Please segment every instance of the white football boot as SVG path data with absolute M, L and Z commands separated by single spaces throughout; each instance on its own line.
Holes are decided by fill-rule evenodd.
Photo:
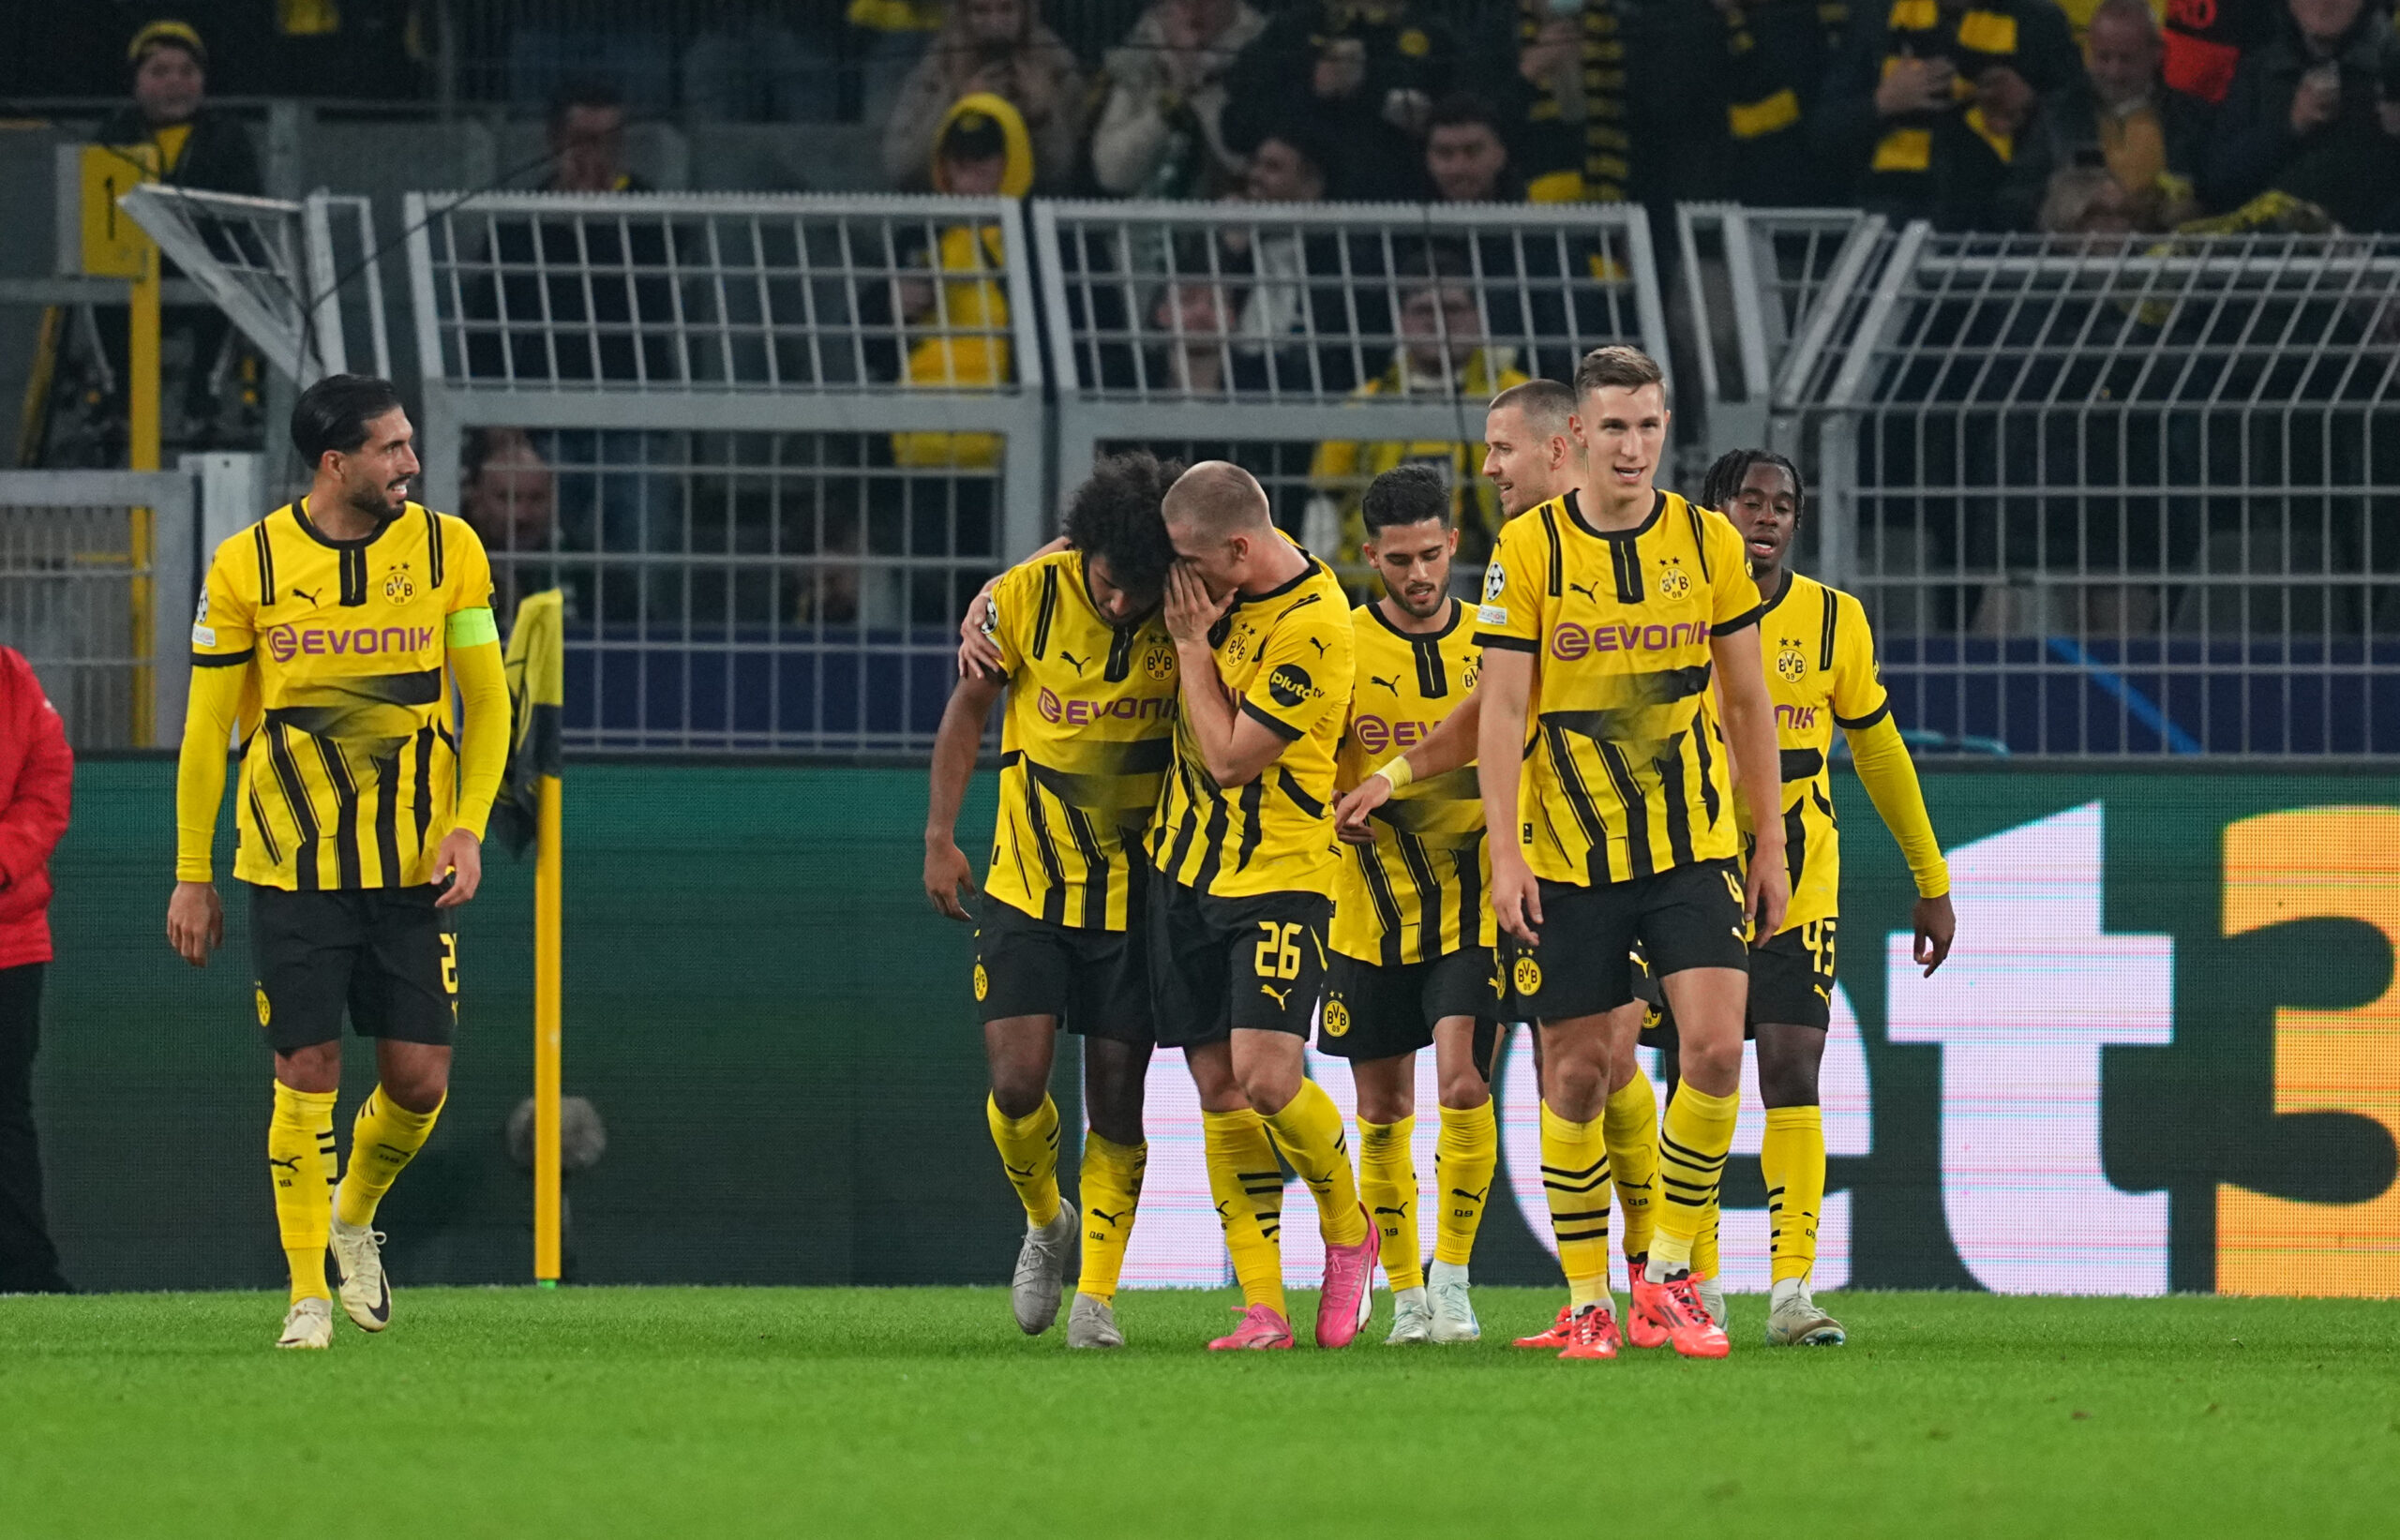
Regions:
M 285 1318 L 281 1335 L 276 1344 L 277 1349 L 324 1350 L 330 1348 L 333 1333 L 330 1300 L 317 1297 L 308 1297 L 292 1303 Z

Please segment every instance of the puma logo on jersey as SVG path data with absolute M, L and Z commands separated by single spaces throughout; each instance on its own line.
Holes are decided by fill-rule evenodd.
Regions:
M 1061 660 L 1073 665 L 1079 676 L 1086 665 L 1086 660 L 1078 659 L 1062 649 L 1060 652 Z
M 1572 591 L 1581 593 L 1597 605 L 1598 601 L 1595 590 L 1589 586 L 1571 583 L 1567 586 Z
M 1279 992 L 1271 986 L 1261 983 L 1261 993 L 1272 998 L 1280 1009 L 1285 1009 L 1290 988 Z
M 1308 637 L 1311 644 L 1315 647 L 1321 658 L 1325 656 L 1328 650 L 1328 645 L 1325 640 L 1315 637 Z
M 291 591 L 294 595 L 306 599 L 313 605 L 320 604 L 319 593 L 300 589 L 295 585 L 291 585 Z
M 1397 681 L 1379 677 L 1370 676 L 1370 680 L 1372 683 L 1382 685 L 1389 691 L 1396 696 L 1399 693 Z

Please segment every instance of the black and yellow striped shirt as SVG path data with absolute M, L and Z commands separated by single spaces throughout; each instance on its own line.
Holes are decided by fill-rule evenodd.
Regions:
M 1489 853 L 1476 769 L 1470 765 L 1401 787 L 1374 815 L 1372 845 L 1346 845 L 1330 944 L 1335 952 L 1388 966 L 1424 962 L 1494 940 L 1489 904 Z M 1400 632 L 1375 602 L 1352 612 L 1357 657 L 1349 719 L 1341 748 L 1337 784 L 1353 787 L 1388 760 L 1417 745 L 1472 693 L 1478 680 L 1481 651 L 1473 639 L 1467 607 L 1450 599 L 1448 621 L 1438 632 L 1417 634 Z
M 1705 705 L 1712 671 L 1711 637 L 1755 623 L 1762 606 L 1742 540 L 1723 516 L 1660 490 L 1646 520 L 1631 530 L 1603 532 L 1587 524 L 1572 491 L 1510 520 L 1486 578 L 1477 642 L 1536 654 L 1538 676 L 1528 712 L 1533 739 L 1522 773 L 1519 837 L 1533 873 L 1546 880 L 1585 886 L 1629 880 L 1688 863 L 1735 856 L 1741 847 L 1726 750 Z
M 1022 564 L 1004 575 L 993 591 L 986 632 L 1000 650 L 1010 686 L 1003 724 L 1000 802 L 986 890 L 993 898 L 1033 917 L 1075 929 L 1126 930 L 1143 875 L 1137 855 L 1172 755 L 1178 672 L 1173 645 L 1157 615 L 1129 625 L 1113 626 L 1093 605 L 1086 580 L 1083 553 L 1068 549 Z
M 490 610 L 493 578 L 481 541 L 467 523 L 412 503 L 362 538 L 335 541 L 309 521 L 304 501 L 278 509 L 221 545 L 214 555 L 192 633 L 194 668 L 248 667 L 248 683 L 237 719 L 243 755 L 237 789 L 238 879 L 297 891 L 414 886 L 431 882 L 439 842 L 453 829 L 458 793 L 458 754 L 446 665 L 449 648 L 496 642 Z
M 1297 891 L 1331 895 L 1337 882 L 1341 850 L 1333 826 L 1335 759 L 1352 691 L 1354 641 L 1346 597 L 1330 568 L 1312 556 L 1302 573 L 1266 595 L 1242 597 L 1209 635 L 1220 678 L 1239 710 L 1286 740 L 1283 753 L 1243 786 L 1223 789 L 1212 778 L 1184 720 L 1178 720 L 1173 765 L 1149 837 L 1149 852 L 1161 871 L 1183 885 L 1223 898 Z

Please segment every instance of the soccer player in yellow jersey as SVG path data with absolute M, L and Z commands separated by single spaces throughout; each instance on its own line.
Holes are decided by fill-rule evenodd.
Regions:
M 1635 350 L 1614 346 L 1591 352 L 1577 368 L 1576 436 L 1586 456 L 1582 485 L 1508 525 L 1484 585 L 1477 639 L 1486 648 L 1478 761 L 1487 819 L 1515 836 L 1492 842 L 1492 901 L 1515 1007 L 1538 1024 L 1545 1045 L 1541 1165 L 1574 1315 L 1566 1357 L 1613 1358 L 1619 1341 L 1606 1286 L 1610 1172 L 1601 1117 L 1612 1076 L 1608 1015 L 1632 998 L 1630 949 L 1642 942 L 1685 1026 L 1685 1084 L 1660 1131 L 1661 1204 L 1648 1277 L 1635 1280 L 1633 1308 L 1661 1322 L 1679 1353 L 1721 1358 L 1729 1344 L 1692 1292 L 1689 1256 L 1730 1148 L 1737 1106 L 1749 934 L 1777 933 L 1789 894 L 1777 807 L 1774 727 L 1758 648 L 1759 596 L 1740 538 L 1723 517 L 1653 485 L 1669 419 L 1659 366 Z M 1734 790 L 1751 803 L 1759 844 L 1745 886 Z M 1713 673 L 1722 683 L 1724 736 L 1703 708 Z
M 1180 560 L 1169 577 L 1164 618 L 1178 652 L 1180 703 L 1172 764 L 1148 845 L 1153 863 L 1150 964 L 1159 1042 L 1182 1048 L 1201 1099 L 1208 1175 L 1246 1306 L 1242 1323 L 1212 1349 L 1282 1349 L 1293 1342 L 1280 1269 L 1281 1156 L 1312 1189 L 1326 1244 L 1326 1275 L 1314 1329 L 1320 1347 L 1347 1346 L 1371 1310 L 1377 1235 L 1360 1203 L 1337 1106 L 1305 1073 L 1304 1043 L 1322 1000 L 1340 856 L 1333 822 L 1335 756 L 1353 687 L 1354 637 L 1345 596 L 1329 568 L 1276 531 L 1259 483 L 1237 465 L 1211 460 L 1187 470 L 1165 497 L 1164 523 Z
M 1817 1088 L 1835 981 L 1839 875 L 1838 833 L 1830 795 L 1829 752 L 1835 728 L 1844 731 L 1863 786 L 1904 853 L 1919 894 L 1912 917 L 1915 960 L 1929 976 L 1948 955 L 1957 931 L 1947 871 L 1907 747 L 1894 723 L 1865 613 L 1857 599 L 1792 571 L 1786 562 L 1806 498 L 1798 469 L 1781 455 L 1750 449 L 1720 456 L 1703 482 L 1702 500 L 1724 511 L 1745 540 L 1751 571 L 1766 601 L 1762 621 L 1766 682 L 1778 727 L 1784 860 L 1793 896 L 1780 930 L 1752 951 L 1748 1022 L 1754 1039 L 1766 1127 L 1760 1156 L 1770 1214 L 1772 1294 L 1764 1337 L 1768 1345 L 1841 1345 L 1847 1338 L 1842 1325 L 1816 1306 L 1808 1289 L 1827 1170 Z M 1713 1212 L 1695 1260 L 1695 1277 L 1715 1274 Z
M 1001 576 L 980 612 L 997 661 L 962 678 L 945 711 L 934 747 L 924 872 L 925 891 L 940 913 L 978 923 L 973 984 L 992 1080 L 986 1116 L 1005 1171 L 1028 1214 L 1011 1299 L 1019 1327 L 1036 1336 L 1055 1323 L 1080 1220 L 1057 1182 L 1060 1117 L 1048 1090 L 1058 1028 L 1083 1035 L 1087 1135 L 1081 1159 L 1082 1267 L 1066 1338 L 1071 1349 L 1122 1346 L 1112 1307 L 1144 1176 L 1143 1090 L 1153 1042 L 1145 915 L 1148 870 L 1139 852 L 1172 754 L 1177 692 L 1176 652 L 1158 614 L 1172 551 L 1160 516 L 1161 501 L 1178 470 L 1138 453 L 1099 461 L 1066 513 L 1066 548 L 1039 556 Z M 952 834 L 986 720 L 1005 689 L 1000 803 L 981 914 L 970 917 L 959 895 L 974 892 L 970 866 Z
M 1494 396 L 1487 410 L 1483 474 L 1492 482 L 1505 516 L 1513 518 L 1564 494 L 1581 481 L 1584 455 L 1571 434 L 1577 398 L 1571 386 L 1543 378 L 1511 387 Z M 1613 1188 L 1625 1212 L 1624 1245 L 1631 1269 L 1642 1268 L 1650 1241 L 1656 1191 L 1658 1105 L 1656 1094 L 1633 1052 L 1642 1017 L 1639 1003 L 1608 1018 L 1610 1084 L 1601 1121 Z M 1370 815 L 1391 796 L 1395 780 L 1442 777 L 1474 762 L 1482 693 L 1479 687 L 1424 738 L 1363 780 L 1342 799 L 1338 817 L 1345 842 L 1362 838 Z M 1570 1340 L 1574 1312 L 1572 1304 L 1562 1306 L 1552 1327 L 1514 1340 L 1517 1347 L 1564 1350 Z M 1542 1061 L 1538 1032 L 1533 1059 L 1538 1074 Z
M 193 673 L 177 782 L 177 879 L 166 920 L 170 943 L 196 967 L 222 942 L 223 910 L 213 882 L 212 847 L 226 781 L 228 739 L 239 739 L 236 876 L 248 887 L 257 1021 L 276 1058 L 268 1158 L 292 1300 L 278 1347 L 322 1350 L 333 1335 L 324 1261 L 329 1243 L 339 1266 L 344 1311 L 369 1333 L 388 1325 L 392 1302 L 372 1222 L 379 1201 L 428 1139 L 445 1099 L 457 1018 L 456 911 L 480 884 L 480 842 L 508 752 L 509 714 L 487 556 L 470 525 L 406 501 L 417 467 L 409 420 L 388 381 L 340 375 L 312 384 L 294 406 L 291 436 L 313 475 L 308 494 L 232 537 L 215 552 L 193 627 Z M 379 1083 L 355 1114 L 350 1163 L 328 1204 L 344 1010 L 358 1035 L 376 1039 Z
M 1336 781 L 1353 787 L 1372 771 L 1400 786 L 1374 813 L 1366 840 L 1346 845 L 1331 932 L 1332 964 L 1317 1038 L 1320 1052 L 1351 1060 L 1358 1094 L 1360 1191 L 1380 1233 L 1379 1249 L 1396 1306 L 1388 1344 L 1476 1341 L 1480 1331 L 1469 1299 L 1469 1260 L 1497 1162 L 1498 1140 L 1488 1078 L 1496 1025 L 1483 812 L 1471 768 L 1412 782 L 1402 756 L 1471 695 L 1480 667 L 1467 608 L 1448 591 L 1458 535 L 1447 480 L 1432 466 L 1406 464 L 1379 474 L 1362 494 L 1363 555 L 1385 592 L 1352 614 L 1358 661 Z M 1417 1054 L 1430 1045 L 1435 1050 L 1441 1129 L 1436 1150 L 1437 1238 L 1429 1288 L 1420 1263 L 1418 1178 L 1413 1159 Z

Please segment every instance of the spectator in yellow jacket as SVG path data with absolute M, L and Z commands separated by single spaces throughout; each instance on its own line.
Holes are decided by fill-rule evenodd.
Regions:
M 936 277 L 901 279 L 896 307 L 911 331 L 923 334 L 908 347 L 905 378 L 914 387 L 943 390 L 993 390 L 1012 378 L 1011 319 L 1004 277 L 1008 262 L 1025 254 L 1006 252 L 998 224 L 961 224 L 943 230 L 927 259 Z M 1026 124 L 1013 107 L 1000 97 L 977 92 L 954 103 L 936 137 L 931 180 L 936 192 L 976 197 L 1023 197 L 1032 184 L 1033 156 Z M 993 434 L 921 431 L 893 434 L 894 463 L 911 467 L 988 468 L 998 464 L 1001 441 Z
M 1330 563 L 1353 591 L 1365 595 L 1369 576 L 1358 554 L 1366 534 L 1359 504 L 1364 486 L 1375 476 L 1404 463 L 1428 463 L 1439 470 L 1451 488 L 1460 542 L 1453 565 L 1454 582 L 1471 587 L 1479 578 L 1503 519 L 1491 487 L 1476 475 L 1483 446 L 1470 440 L 1480 425 L 1481 402 L 1528 378 L 1513 366 L 1513 349 L 1490 347 L 1478 298 L 1463 262 L 1448 251 L 1435 251 L 1410 263 L 1400 279 L 1396 349 L 1388 367 L 1353 392 L 1353 400 L 1405 396 L 1458 402 L 1461 425 L 1459 439 L 1367 441 L 1332 441 L 1320 443 L 1310 467 L 1311 499 L 1303 528 L 1303 544 Z

